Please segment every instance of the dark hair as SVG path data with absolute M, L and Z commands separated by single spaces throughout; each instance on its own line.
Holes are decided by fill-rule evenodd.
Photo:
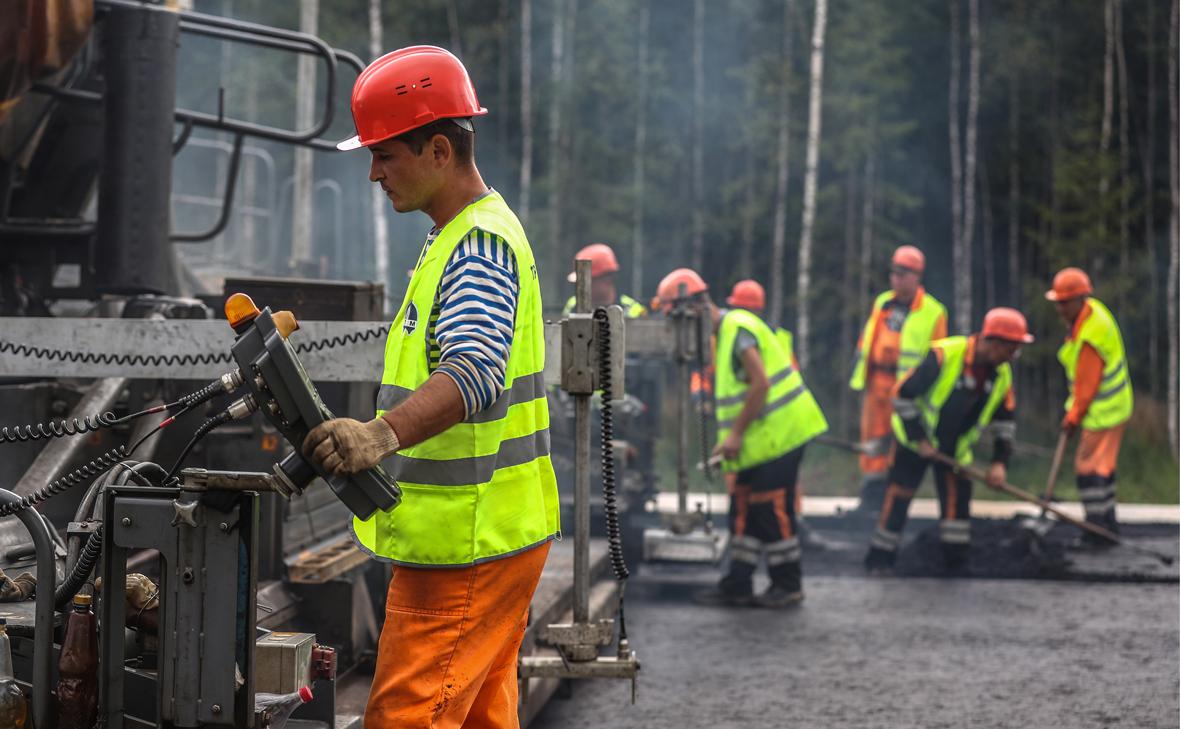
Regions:
M 421 154 L 424 147 L 435 135 L 442 135 L 448 139 L 453 149 L 456 161 L 461 164 L 467 164 L 473 162 L 474 156 L 474 132 L 464 129 L 453 118 L 440 119 L 409 131 L 396 138 L 401 141 L 412 149 L 415 154 Z

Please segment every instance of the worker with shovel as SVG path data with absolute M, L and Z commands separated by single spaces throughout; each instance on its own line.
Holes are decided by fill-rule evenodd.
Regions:
M 921 363 L 900 382 L 895 393 L 892 427 L 898 444 L 888 474 L 889 483 L 878 523 L 864 562 L 871 574 L 887 574 L 892 571 L 910 504 L 927 468 L 938 452 L 964 465 L 973 462 L 973 445 L 989 426 L 995 438 L 993 457 L 986 476 L 988 484 L 1004 484 L 1015 431 L 1011 362 L 1022 345 L 1033 341 L 1023 314 L 1013 309 L 1000 307 L 987 312 L 980 333 L 967 337 L 951 337 L 936 342 Z M 945 564 L 949 574 L 962 574 L 967 571 L 970 540 L 970 514 L 971 482 L 943 464 L 936 463 L 934 468 L 941 518 L 938 529 Z
M 1110 310 L 1101 302 L 1091 296 L 1093 289 L 1088 275 L 1079 268 L 1065 268 L 1054 276 L 1052 289 L 1045 294 L 1069 329 L 1069 334 L 1058 352 L 1058 358 L 1064 368 L 1071 387 L 1060 429 L 1067 438 L 1080 428 L 1081 436 L 1075 459 L 1077 486 L 1087 521 L 1117 534 L 1115 475 L 1117 460 L 1123 434 L 1133 409 L 1133 395 L 1121 332 Z M 1110 547 L 1110 541 L 1085 531 L 1073 546 L 1077 548 Z
M 681 301 L 696 308 L 711 319 L 716 342 L 714 355 L 717 438 L 714 454 L 721 457 L 722 470 L 733 477 L 729 517 L 731 534 L 729 570 L 714 589 L 697 594 L 697 602 L 714 605 L 755 605 L 767 607 L 788 607 L 802 602 L 801 569 L 794 497 L 799 468 L 806 444 L 827 430 L 827 420 L 773 330 L 752 312 L 739 308 L 722 310 L 711 301 L 706 284 L 695 271 L 681 268 L 670 273 L 659 283 L 658 296 L 661 306 L 669 308 Z M 756 597 L 753 593 L 752 577 L 764 553 L 772 586 Z

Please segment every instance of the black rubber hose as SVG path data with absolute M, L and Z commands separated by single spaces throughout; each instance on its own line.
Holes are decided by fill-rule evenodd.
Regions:
M 624 605 L 624 592 L 629 573 L 624 556 L 618 510 L 613 447 L 613 402 L 614 396 L 612 379 L 610 326 L 608 313 L 605 308 L 599 307 L 592 313 L 598 326 L 599 362 L 599 385 L 602 403 L 600 415 L 601 429 L 600 436 L 604 513 L 611 565 L 619 586 L 619 642 L 627 641 Z
M 72 599 L 87 581 L 101 554 L 103 528 L 101 524 L 95 531 L 91 533 L 75 565 L 62 584 L 58 586 L 54 594 L 54 603 L 56 608 L 60 610 Z
M 99 456 L 71 472 L 57 479 L 44 488 L 27 496 L 23 497 L 18 501 L 0 506 L 0 517 L 6 517 L 37 505 L 69 489 L 106 472 L 126 457 L 124 447 L 120 446 Z

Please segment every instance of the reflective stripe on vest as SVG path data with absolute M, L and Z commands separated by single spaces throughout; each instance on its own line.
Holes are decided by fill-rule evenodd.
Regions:
M 384 371 L 377 406 L 378 414 L 396 406 L 430 378 L 427 330 L 443 271 L 456 245 L 475 228 L 501 237 L 513 251 L 519 273 L 520 292 L 503 393 L 491 406 L 427 440 L 394 454 L 385 464 L 404 490 L 402 504 L 391 512 L 379 512 L 367 521 L 353 520 L 353 535 L 362 548 L 373 556 L 402 564 L 422 566 L 463 566 L 510 555 L 550 539 L 559 531 L 559 503 L 550 457 L 549 420 L 543 380 L 544 334 L 539 286 L 532 252 L 520 223 L 498 194 L 493 192 L 468 206 L 443 228 L 419 261 L 386 343 Z
M 776 459 L 827 431 L 827 423 L 811 392 L 806 388 L 801 375 L 791 364 L 791 352 L 782 347 L 783 340 L 755 314 L 743 309 L 731 309 L 724 314 L 718 329 L 715 383 L 718 442 L 722 442 L 727 438 L 744 406 L 748 384 L 739 380 L 733 366 L 733 351 L 738 331 L 743 328 L 755 336 L 769 384 L 765 405 L 744 433 L 742 447 L 737 459 L 724 461 L 721 468 L 728 472 L 734 472 Z
M 1089 343 L 1098 353 L 1104 361 L 1103 373 L 1098 390 L 1082 420 L 1082 427 L 1089 430 L 1099 430 L 1114 427 L 1129 419 L 1133 410 L 1133 393 L 1129 374 L 1126 364 L 1124 344 L 1118 325 L 1109 309 L 1100 301 L 1092 297 L 1086 300 L 1091 312 L 1082 323 L 1076 337 L 1069 336 L 1056 355 L 1064 368 L 1070 387 L 1070 394 L 1065 405 L 1066 412 L 1071 410 L 1074 402 L 1073 387 L 1078 359 L 1083 343 Z
M 901 329 L 899 360 L 897 364 L 898 376 L 918 366 L 928 353 L 935 326 L 946 311 L 944 306 L 924 289 L 920 289 L 920 300 L 916 309 L 910 309 Z M 873 334 L 884 305 L 895 298 L 893 291 L 886 291 L 877 297 L 862 333 L 860 347 L 857 352 L 852 376 L 849 385 L 854 390 L 863 390 L 866 384 L 868 363 L 871 352 Z
M 942 351 L 942 365 L 938 377 L 932 387 L 915 400 L 928 438 L 935 448 L 939 448 L 937 432 L 941 411 L 954 389 L 964 369 L 969 339 L 960 335 L 936 341 L 932 347 Z M 973 462 L 973 447 L 1009 391 L 1012 381 L 1012 371 L 1008 362 L 998 366 L 991 392 L 975 424 L 959 437 L 955 447 L 955 458 L 965 465 Z M 892 417 L 893 431 L 899 443 L 912 449 L 916 447 L 908 438 L 900 415 L 895 412 Z

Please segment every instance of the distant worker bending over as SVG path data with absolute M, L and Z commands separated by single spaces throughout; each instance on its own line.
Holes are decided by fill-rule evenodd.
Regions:
M 353 537 L 370 555 L 394 564 L 372 688 L 364 720 L 366 727 L 517 727 L 517 656 L 527 622 L 528 608 L 559 525 L 556 483 L 548 452 L 548 417 L 543 385 L 544 342 L 541 299 L 532 250 L 520 223 L 499 194 L 486 186 L 475 164 L 472 117 L 485 114 L 462 62 L 443 49 L 418 45 L 386 54 L 367 67 L 355 83 L 351 106 L 358 136 L 338 145 L 342 149 L 367 148 L 371 154 L 370 180 L 380 185 L 397 212 L 423 211 L 433 222 L 387 340 L 376 418 L 365 423 L 340 417 L 311 431 L 303 452 L 332 472 L 353 473 L 385 460 L 404 491 L 401 506 L 353 524 Z
M 936 342 L 918 367 L 905 376 L 897 387 L 892 427 L 898 443 L 888 475 L 889 484 L 876 530 L 872 535 L 865 565 L 872 574 L 886 574 L 892 571 L 911 503 L 936 450 L 966 465 L 973 462 L 973 448 L 985 429 L 991 428 L 995 440 L 992 462 L 986 473 L 989 484 L 1003 483 L 1015 433 L 1015 398 L 1010 364 L 1022 345 L 1033 342 L 1023 314 L 1011 308 L 995 308 L 986 314 L 981 333 L 967 337 L 950 337 Z M 941 514 L 939 533 L 946 570 L 952 574 L 965 574 L 969 568 L 971 482 L 948 467 L 935 462 L 934 473 Z
M 791 352 L 784 350 L 771 328 L 752 312 L 741 309 L 722 310 L 712 303 L 704 280 L 692 269 L 676 269 L 660 281 L 657 300 L 667 310 L 681 302 L 710 317 L 716 341 L 714 354 L 717 438 L 714 454 L 722 456 L 722 470 L 735 475 L 729 513 L 730 539 L 730 569 L 715 589 L 698 594 L 698 601 L 708 604 L 753 605 L 784 608 L 802 602 L 801 548 L 797 536 L 794 491 L 806 443 L 827 430 L 827 421 L 792 361 Z M 764 554 L 772 586 L 754 597 L 752 578 Z
M 1117 533 L 1115 476 L 1119 451 L 1126 425 L 1133 411 L 1133 395 L 1121 332 L 1110 310 L 1092 295 L 1092 285 L 1086 273 L 1077 268 L 1065 268 L 1055 276 L 1052 289 L 1045 294 L 1070 330 L 1057 356 L 1065 370 L 1070 390 L 1061 427 L 1069 436 L 1081 428 L 1081 437 L 1074 460 L 1077 486 L 1087 521 Z M 1073 546 L 1081 548 L 1109 546 L 1109 542 L 1085 532 Z
M 893 253 L 890 269 L 890 290 L 877 296 L 859 341 L 850 388 L 864 392 L 860 434 L 862 443 L 888 442 L 891 436 L 892 394 L 898 378 L 922 362 L 932 342 L 947 336 L 947 319 L 945 307 L 925 290 L 921 283 L 926 258 L 918 248 L 904 244 Z M 888 447 L 872 449 L 882 455 L 860 455 L 862 479 L 859 509 L 870 512 L 880 510 L 886 483 L 885 477 L 889 464 Z
M 617 304 L 622 307 L 624 315 L 629 318 L 637 318 L 645 315 L 648 311 L 639 301 L 625 294 L 617 293 L 616 274 L 620 269 L 615 253 L 611 247 L 602 243 L 594 243 L 584 247 L 575 254 L 575 260 L 591 260 L 591 307 L 596 308 Z M 576 297 L 572 296 L 566 302 L 564 313 L 569 314 L 575 310 Z M 576 274 L 572 271 L 566 279 L 571 283 L 576 282 Z

